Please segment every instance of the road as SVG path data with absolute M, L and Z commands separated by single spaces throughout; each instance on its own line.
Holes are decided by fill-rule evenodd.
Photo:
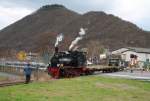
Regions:
M 20 76 L 17 75 L 8 73 L 0 72 L 0 76 L 2 76 L 12 78 L 13 77 L 14 78 L 18 78 Z
M 128 70 L 127 71 L 123 71 L 111 73 L 100 74 L 101 76 L 105 76 L 118 77 L 126 78 L 133 79 L 146 80 L 150 81 L 150 72 L 144 71 L 143 72 L 136 70 L 132 73 Z

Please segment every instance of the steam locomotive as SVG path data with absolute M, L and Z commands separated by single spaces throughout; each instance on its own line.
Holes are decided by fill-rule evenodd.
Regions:
M 58 48 L 56 46 L 55 51 L 55 52 L 53 56 L 50 61 L 50 63 L 48 67 L 48 74 L 49 74 L 54 78 L 67 77 L 71 77 L 83 75 L 88 73 L 88 71 L 86 67 L 86 54 L 85 52 L 77 51 L 72 51 L 58 52 Z

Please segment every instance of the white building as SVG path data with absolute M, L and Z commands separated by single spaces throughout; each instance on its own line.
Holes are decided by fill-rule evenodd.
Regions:
M 131 57 L 131 53 L 132 54 L 137 56 L 137 60 L 140 62 L 145 62 L 148 58 L 150 61 L 150 49 L 146 48 L 140 48 L 128 47 L 126 48 L 122 48 L 112 52 L 112 54 L 121 55 L 122 59 L 127 62 L 131 60 L 130 55 Z

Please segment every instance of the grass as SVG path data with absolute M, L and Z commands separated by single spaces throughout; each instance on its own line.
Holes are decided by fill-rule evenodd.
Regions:
M 150 101 L 150 82 L 124 79 L 110 78 L 106 77 L 94 76 L 88 76 L 86 77 L 81 77 L 69 79 L 52 80 L 48 82 L 43 82 L 26 84 L 13 86 L 6 87 L 0 88 L 0 101 Z

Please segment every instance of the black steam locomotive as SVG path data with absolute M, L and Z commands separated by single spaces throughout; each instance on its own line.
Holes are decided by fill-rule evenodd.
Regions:
M 86 70 L 86 53 L 84 52 L 76 51 L 72 51 L 58 52 L 58 48 L 55 49 L 55 54 L 53 56 L 50 61 L 51 64 L 48 67 L 48 72 L 51 76 L 55 78 L 66 77 L 78 76 L 84 74 Z

